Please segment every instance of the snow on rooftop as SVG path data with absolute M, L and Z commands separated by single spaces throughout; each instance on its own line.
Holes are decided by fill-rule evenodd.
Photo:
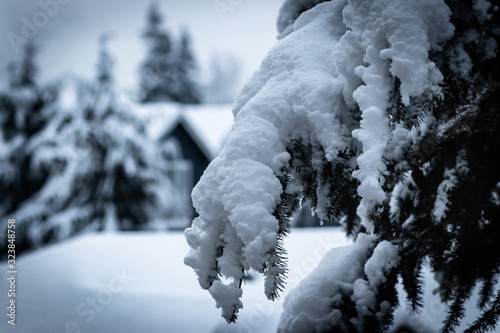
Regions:
M 191 135 L 196 136 L 194 139 L 204 146 L 211 158 L 216 157 L 220 151 L 231 129 L 233 122 L 232 106 L 229 104 L 186 105 L 167 102 L 157 102 L 159 103 L 138 104 L 134 104 L 130 106 L 134 113 L 147 122 L 149 135 L 156 140 L 167 134 L 174 129 L 177 124 L 182 121 L 188 126 L 187 130 L 192 131 Z

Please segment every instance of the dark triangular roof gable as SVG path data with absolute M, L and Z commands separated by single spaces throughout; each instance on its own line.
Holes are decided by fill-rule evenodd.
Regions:
M 160 137 L 160 141 L 163 141 L 167 139 L 175 132 L 178 127 L 182 127 L 185 132 L 187 133 L 194 143 L 199 149 L 207 160 L 210 161 L 214 158 L 213 157 L 210 151 L 206 145 L 197 133 L 192 127 L 185 119 L 181 113 L 176 119 L 174 123 L 170 124 L 170 125 L 166 132 Z

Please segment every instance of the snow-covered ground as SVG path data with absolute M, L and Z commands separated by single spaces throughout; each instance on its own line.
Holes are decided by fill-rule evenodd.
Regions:
M 282 309 L 283 297 L 277 302 L 268 301 L 263 294 L 263 278 L 257 273 L 244 285 L 243 305 L 237 324 L 228 326 L 221 317 L 210 294 L 199 287 L 193 270 L 183 264 L 183 257 L 188 251 L 188 246 L 182 233 L 153 233 L 87 234 L 18 258 L 17 264 L 16 299 L 16 327 L 7 324 L 8 284 L 6 263 L 0 264 L 0 303 L 4 310 L 0 322 L 0 332 L 33 333 L 119 332 L 124 333 L 204 332 L 211 333 L 236 332 L 275 332 Z M 349 244 L 339 228 L 316 228 L 312 229 L 294 229 L 286 241 L 290 259 L 289 263 L 290 271 L 286 290 L 283 296 L 301 279 L 316 266 L 328 249 Z M 445 309 L 430 293 L 436 284 L 427 271 L 426 307 L 421 316 L 414 317 L 410 320 L 418 332 L 434 332 L 439 328 Z M 397 310 L 398 323 L 408 320 L 403 307 Z

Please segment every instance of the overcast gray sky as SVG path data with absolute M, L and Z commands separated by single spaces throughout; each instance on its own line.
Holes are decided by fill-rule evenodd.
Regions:
M 0 0 L 0 87 L 6 87 L 6 65 L 17 57 L 15 37 L 35 38 L 40 51 L 37 60 L 40 68 L 39 79 L 45 81 L 55 78 L 66 70 L 88 78 L 93 77 L 98 50 L 98 39 L 101 33 L 111 31 L 115 33 L 107 46 L 115 60 L 115 74 L 120 88 L 132 89 L 138 82 L 138 67 L 145 55 L 144 43 L 140 36 L 145 24 L 145 17 L 150 1 L 144 0 Z M 191 34 L 194 51 L 202 69 L 206 70 L 210 59 L 215 54 L 230 54 L 238 59 L 242 65 L 242 76 L 245 80 L 257 69 L 263 57 L 276 41 L 276 18 L 283 0 L 158 0 L 165 22 L 165 26 L 176 36 L 181 28 L 187 28 Z

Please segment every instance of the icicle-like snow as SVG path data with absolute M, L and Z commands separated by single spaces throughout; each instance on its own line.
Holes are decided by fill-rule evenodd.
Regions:
M 385 166 L 382 157 L 392 135 L 387 112 L 389 98 L 396 79 L 400 81 L 400 91 L 402 102 L 408 106 L 411 97 L 418 96 L 424 93 L 439 95 L 442 76 L 434 63 L 428 59 L 428 54 L 431 49 L 439 49 L 439 44 L 452 36 L 453 27 L 449 22 L 450 11 L 444 2 L 428 1 L 413 1 L 397 2 L 385 0 L 373 1 L 364 1 L 358 0 L 349 2 L 343 13 L 345 22 L 350 29 L 341 39 L 334 54 L 336 64 L 348 84 L 345 97 L 347 101 L 353 99 L 362 112 L 360 128 L 353 131 L 352 135 L 362 143 L 363 151 L 358 158 L 359 169 L 353 175 L 361 181 L 358 192 L 362 199 L 358 212 L 367 230 L 373 229 L 368 217 L 376 205 L 380 204 L 387 198 L 382 188 Z M 363 84 L 356 88 L 356 80 L 353 74 L 360 78 Z

